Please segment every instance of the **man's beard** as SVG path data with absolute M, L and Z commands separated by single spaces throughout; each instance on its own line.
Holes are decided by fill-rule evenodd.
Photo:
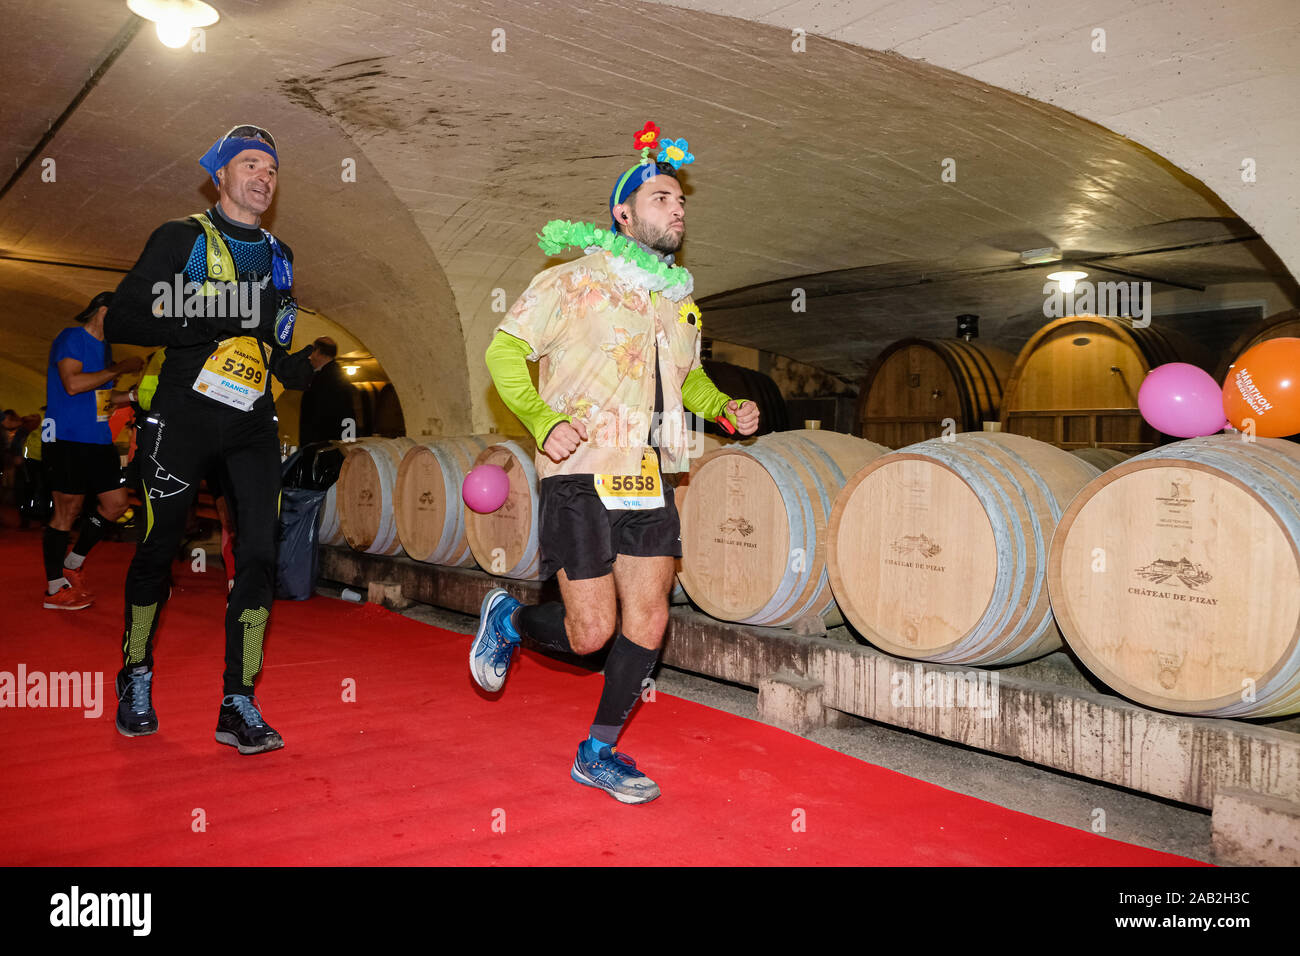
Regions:
M 630 224 L 637 231 L 637 238 L 647 246 L 664 255 L 670 255 L 675 253 L 680 249 L 684 236 L 684 229 L 680 232 L 674 230 L 670 227 L 649 235 L 647 229 L 633 213 Z

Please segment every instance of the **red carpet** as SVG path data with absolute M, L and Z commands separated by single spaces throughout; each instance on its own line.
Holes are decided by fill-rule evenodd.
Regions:
M 627 807 L 569 780 L 568 766 L 594 712 L 602 678 L 526 652 L 499 700 L 488 700 L 473 687 L 466 666 L 469 638 L 429 627 L 381 609 L 322 598 L 275 604 L 259 694 L 267 719 L 287 740 L 283 751 L 248 758 L 212 740 L 220 693 L 224 583 L 219 565 L 200 575 L 180 563 L 156 652 L 155 701 L 162 729 L 151 738 L 127 739 L 115 732 L 113 678 L 120 664 L 121 586 L 131 547 L 101 544 L 88 568 L 99 601 L 86 612 L 42 611 L 39 532 L 16 532 L 11 524 L 0 532 L 0 571 L 11 590 L 0 672 L 102 672 L 101 716 L 87 720 L 81 708 L 1 709 L 0 865 L 614 864 L 619 865 L 1172 865 L 1192 862 L 1026 816 L 873 766 L 782 731 L 663 694 L 636 713 L 622 743 L 663 787 L 664 797 L 649 806 Z M 347 681 L 355 682 L 355 704 L 343 701 Z

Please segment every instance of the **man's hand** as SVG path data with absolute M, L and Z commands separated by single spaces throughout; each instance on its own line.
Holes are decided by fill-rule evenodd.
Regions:
M 559 463 L 571 455 L 581 444 L 587 440 L 587 432 L 584 425 L 580 422 L 562 422 L 551 430 L 544 443 L 543 450 L 552 461 Z
M 112 368 L 117 375 L 126 374 L 133 374 L 142 370 L 145 364 L 143 359 L 139 355 L 134 355 L 123 359 L 114 364 Z
M 726 411 L 731 413 L 735 417 L 737 429 L 741 435 L 754 435 L 759 423 L 760 415 L 757 405 L 751 401 L 743 401 L 739 403 L 733 400 L 727 404 Z

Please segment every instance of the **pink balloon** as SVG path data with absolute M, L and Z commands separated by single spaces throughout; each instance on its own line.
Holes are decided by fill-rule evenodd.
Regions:
M 1159 432 L 1173 437 L 1190 438 L 1216 434 L 1228 424 L 1223 405 L 1223 389 L 1210 374 L 1196 366 L 1185 363 L 1169 363 L 1151 370 L 1141 384 L 1138 395 L 1139 409 L 1144 419 Z
M 462 486 L 462 497 L 467 506 L 478 513 L 485 514 L 495 512 L 506 501 L 510 488 L 509 479 L 505 471 L 500 466 L 492 464 L 482 464 L 474 468 L 467 474 Z

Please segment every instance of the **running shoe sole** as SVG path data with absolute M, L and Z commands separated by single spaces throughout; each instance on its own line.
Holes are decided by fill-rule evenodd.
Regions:
M 582 785 L 601 790 L 620 802 L 629 805 L 637 805 L 652 802 L 662 794 L 658 791 L 652 796 L 647 797 L 621 794 L 605 787 L 585 776 L 580 769 L 578 761 L 576 757 L 574 764 L 571 768 L 571 778 Z
M 236 734 L 229 732 L 217 731 L 215 735 L 215 740 L 220 743 L 236 747 L 240 754 L 255 754 L 284 748 L 284 740 L 277 735 L 273 738 L 269 738 L 265 743 L 255 746 L 247 746 L 240 743 Z
M 84 600 L 84 603 L 52 603 L 47 599 L 55 595 L 46 595 L 47 600 L 43 601 L 43 607 L 47 609 L 66 610 L 78 610 L 87 608 L 93 604 L 93 598 L 85 597 L 79 600 Z
M 152 729 L 140 731 L 131 731 L 127 729 L 115 718 L 115 726 L 119 733 L 127 737 L 138 737 L 151 735 L 158 732 L 157 725 Z

